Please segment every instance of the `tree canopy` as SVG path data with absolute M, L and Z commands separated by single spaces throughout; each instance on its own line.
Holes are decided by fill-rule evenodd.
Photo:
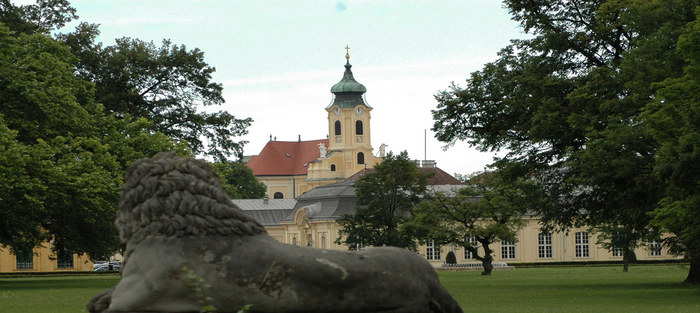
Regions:
M 474 258 L 482 262 L 483 268 L 482 275 L 490 275 L 493 269 L 493 250 L 490 245 L 501 241 L 518 242 L 517 233 L 527 223 L 524 219 L 525 211 L 523 203 L 526 198 L 515 186 L 500 182 L 496 173 L 485 173 L 469 181 L 465 187 L 454 191 L 455 195 L 439 193 L 432 195 L 421 203 L 414 213 L 414 218 L 408 223 L 408 227 L 413 229 L 413 232 L 420 233 L 423 239 L 429 238 L 437 243 L 453 243 L 462 247 L 471 253 Z M 483 254 L 479 253 L 479 248 L 483 248 Z
M 412 218 L 413 211 L 425 194 L 428 175 L 419 172 L 417 165 L 408 158 L 408 154 L 404 151 L 397 156 L 390 152 L 381 163 L 375 166 L 374 171 L 366 174 L 353 184 L 358 200 L 355 214 L 342 215 L 337 221 L 341 228 L 336 243 L 348 245 L 351 249 L 363 246 L 393 246 L 416 250 L 416 235 L 405 228 L 406 222 Z
M 683 67 L 686 62 L 676 49 L 679 38 L 686 31 L 686 24 L 696 20 L 697 1 L 653 1 L 637 0 L 611 1 L 505 0 L 505 6 L 532 38 L 514 41 L 500 52 L 497 60 L 472 73 L 465 87 L 454 86 L 437 94 L 438 108 L 432 112 L 437 139 L 452 144 L 462 140 L 484 151 L 504 149 L 509 153 L 493 165 L 498 168 L 507 168 L 516 177 L 525 175 L 533 178 L 552 203 L 532 210 L 540 213 L 547 227 L 567 229 L 576 226 L 595 227 L 614 243 L 607 247 L 631 250 L 649 240 L 647 235 L 656 232 L 649 213 L 656 209 L 665 192 L 663 178 L 654 172 L 660 144 L 641 115 L 646 107 L 657 100 L 661 82 L 683 76 Z
M 254 176 L 252 169 L 242 162 L 231 161 L 227 162 L 216 162 L 211 165 L 221 180 L 223 189 L 227 192 L 232 199 L 260 199 L 266 196 L 267 187 Z
M 686 62 L 682 77 L 670 78 L 658 84 L 659 88 L 655 98 L 646 107 L 643 117 L 655 139 L 659 142 L 660 146 L 656 156 L 655 173 L 664 181 L 665 193 L 656 210 L 652 212 L 653 224 L 673 235 L 664 240 L 674 252 L 688 254 L 691 259 L 690 272 L 686 281 L 690 283 L 700 283 L 700 179 L 700 97 L 700 27 L 700 23 L 696 20 L 686 26 L 686 31 L 678 40 L 678 51 Z M 696 16 L 700 16 L 700 7 L 696 7 Z
M 163 40 L 162 45 L 158 46 L 153 43 L 127 37 L 116 39 L 116 45 L 104 47 L 95 41 L 99 32 L 97 24 L 81 23 L 73 33 L 63 34 L 58 37 L 71 48 L 72 52 L 79 58 L 76 69 L 80 76 L 93 82 L 96 87 L 96 101 L 103 104 L 107 113 L 114 113 L 117 117 L 129 119 L 144 118 L 153 122 L 151 131 L 163 133 L 176 140 L 188 143 L 191 151 L 198 155 L 208 155 L 219 161 L 226 161 L 232 158 L 236 160 L 241 158 L 244 142 L 235 142 L 236 138 L 246 134 L 252 118 L 238 119 L 228 112 L 224 111 L 209 113 L 201 111 L 203 107 L 220 105 L 224 103 L 221 84 L 212 82 L 212 75 L 215 69 L 204 61 L 204 52 L 198 49 L 189 50 L 183 45 L 174 45 L 168 40 Z
M 64 0 L 41 0 L 35 5 L 17 7 L 5 0 L 0 0 L 0 146 L 0 246 L 9 246 L 13 251 L 24 250 L 51 241 L 50 247 L 70 250 L 77 253 L 87 253 L 93 261 L 107 259 L 121 248 L 114 223 L 119 195 L 126 167 L 136 159 L 152 156 L 161 151 L 175 151 L 182 155 L 209 154 L 222 161 L 231 154 L 240 155 L 241 143 L 234 142 L 234 137 L 245 132 L 249 119 L 238 121 L 226 112 L 208 114 L 196 112 L 196 106 L 222 103 L 221 86 L 210 81 L 213 68 L 204 63 L 202 52 L 164 42 L 163 47 L 157 48 L 151 43 L 128 39 L 120 40 L 117 46 L 105 48 L 95 42 L 97 27 L 89 24 L 81 24 L 75 33 L 58 36 L 60 40 L 53 39 L 49 33 L 76 17 L 75 10 Z M 248 189 L 237 186 L 241 181 L 229 179 L 223 183 L 244 196 L 260 195 L 260 186 L 251 184 Z M 227 170 L 246 179 L 245 170 L 234 164 Z M 155 79 L 169 80 L 147 86 L 135 84 Z M 209 137 L 213 143 L 205 149 L 199 136 Z M 115 82 L 98 78 L 113 73 Z M 124 57 L 137 59 L 134 64 L 124 61 Z M 135 105 L 131 111 L 118 105 Z M 160 73 L 155 68 L 167 65 Z M 117 71 L 116 66 L 125 66 Z

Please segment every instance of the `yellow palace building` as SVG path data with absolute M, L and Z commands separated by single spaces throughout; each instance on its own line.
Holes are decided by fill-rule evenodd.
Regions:
M 93 271 L 93 263 L 86 254 L 80 255 L 64 250 L 53 251 L 49 248 L 50 243 L 46 243 L 38 247 L 34 247 L 32 251 L 16 251 L 16 253 L 11 253 L 9 247 L 0 247 L 0 273 L 25 272 L 49 272 L 72 271 Z
M 328 134 L 326 139 L 289 142 L 270 140 L 258 155 L 250 157 L 247 163 L 258 179 L 266 185 L 268 190 L 267 199 L 233 200 L 236 205 L 263 224 L 271 236 L 283 243 L 346 251 L 348 247 L 334 243 L 339 233 L 339 225 L 335 222 L 341 215 L 354 213 L 357 200 L 353 186 L 354 181 L 383 159 L 385 145 L 381 146 L 376 157 L 371 142 L 371 108 L 364 100 L 365 87 L 354 79 L 348 54 L 342 79 L 331 88 L 333 99 L 325 109 L 328 117 Z M 526 216 L 527 226 L 519 231 L 518 242 L 500 242 L 492 244 L 494 261 L 504 263 L 622 261 L 621 251 L 609 251 L 598 245 L 596 234 L 583 229 L 574 229 L 567 233 L 544 233 L 540 231 L 538 216 Z M 465 249 L 452 245 L 436 246 L 429 240 L 427 245 L 420 246 L 418 252 L 436 267 L 443 265 L 448 250 L 454 252 L 459 263 L 476 263 L 474 257 Z M 462 183 L 438 168 L 433 160 L 416 161 L 421 171 L 435 173 L 428 183 L 430 190 L 452 191 L 460 187 Z M 677 258 L 662 247 L 659 240 L 635 251 L 638 260 L 664 260 Z

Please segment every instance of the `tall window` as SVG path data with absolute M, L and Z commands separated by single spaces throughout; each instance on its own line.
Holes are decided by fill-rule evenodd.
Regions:
M 427 260 L 440 260 L 441 256 L 441 254 L 440 247 L 435 245 L 435 241 L 433 240 L 428 240 L 426 246 L 426 256 Z
M 321 243 L 321 247 L 322 249 L 326 249 L 327 247 L 325 232 L 324 234 L 323 232 L 320 238 Z
M 356 123 L 356 135 L 363 135 L 363 124 L 361 120 L 357 120 Z
M 470 245 L 474 247 L 478 247 L 478 243 L 476 237 L 474 236 L 468 236 L 466 239 L 466 240 Z M 475 258 L 472 252 L 468 250 L 465 247 L 464 252 L 464 258 L 467 259 L 473 259 Z
M 364 155 L 364 153 L 362 152 L 358 152 L 357 157 L 357 164 L 361 164 L 359 165 L 365 164 Z
M 334 125 L 335 127 L 335 135 L 341 135 L 341 123 L 340 121 L 336 121 Z
M 589 236 L 588 232 L 576 232 L 575 235 L 575 257 L 590 257 Z
M 503 240 L 502 239 L 501 246 L 502 259 L 514 259 L 516 258 L 515 253 L 515 244 L 516 243 Z
M 552 241 L 552 235 L 548 233 L 539 233 L 538 236 L 538 257 L 541 258 L 552 258 L 553 256 Z
M 32 269 L 33 267 L 33 253 L 32 249 L 30 249 L 18 250 L 20 249 L 16 250 L 16 261 L 17 269 Z
M 335 164 L 331 164 L 330 169 L 330 171 L 336 171 L 336 166 Z
M 661 243 L 655 240 L 649 243 L 649 248 L 650 256 L 661 256 L 662 254 L 662 247 Z
M 283 193 L 279 192 L 275 192 L 273 196 L 274 199 L 283 199 L 284 197 Z
M 56 253 L 57 253 L 57 268 L 73 268 L 74 266 L 74 256 L 71 250 L 65 249 L 58 249 Z
M 341 123 L 340 121 L 336 121 L 334 125 L 335 131 L 334 130 L 335 136 L 335 141 L 336 143 L 340 143 L 342 141 L 341 130 Z

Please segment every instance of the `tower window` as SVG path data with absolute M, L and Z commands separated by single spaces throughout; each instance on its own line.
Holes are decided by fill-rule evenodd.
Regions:
M 336 166 L 335 164 L 331 164 L 330 167 L 330 171 L 336 171 Z
M 357 120 L 356 123 L 356 135 L 363 135 L 363 124 L 361 120 Z
M 279 192 L 275 192 L 273 196 L 274 199 L 283 199 L 284 196 L 283 193 Z
M 365 164 L 364 157 L 364 153 L 362 152 L 358 152 L 357 157 L 357 164 L 361 164 L 359 165 Z
M 335 135 L 341 135 L 341 123 L 340 121 L 336 121 L 334 127 L 335 125 Z

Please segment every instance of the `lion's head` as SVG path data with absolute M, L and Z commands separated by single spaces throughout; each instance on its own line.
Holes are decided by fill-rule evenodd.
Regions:
M 207 162 L 190 158 L 181 157 L 171 152 L 163 152 L 153 157 L 137 160 L 127 170 L 124 186 L 121 195 L 118 214 L 116 222 L 122 242 L 126 244 L 125 259 L 141 241 L 150 236 L 174 237 L 215 235 L 222 236 L 245 236 L 265 233 L 264 228 L 256 221 L 234 206 L 222 188 L 219 179 Z

